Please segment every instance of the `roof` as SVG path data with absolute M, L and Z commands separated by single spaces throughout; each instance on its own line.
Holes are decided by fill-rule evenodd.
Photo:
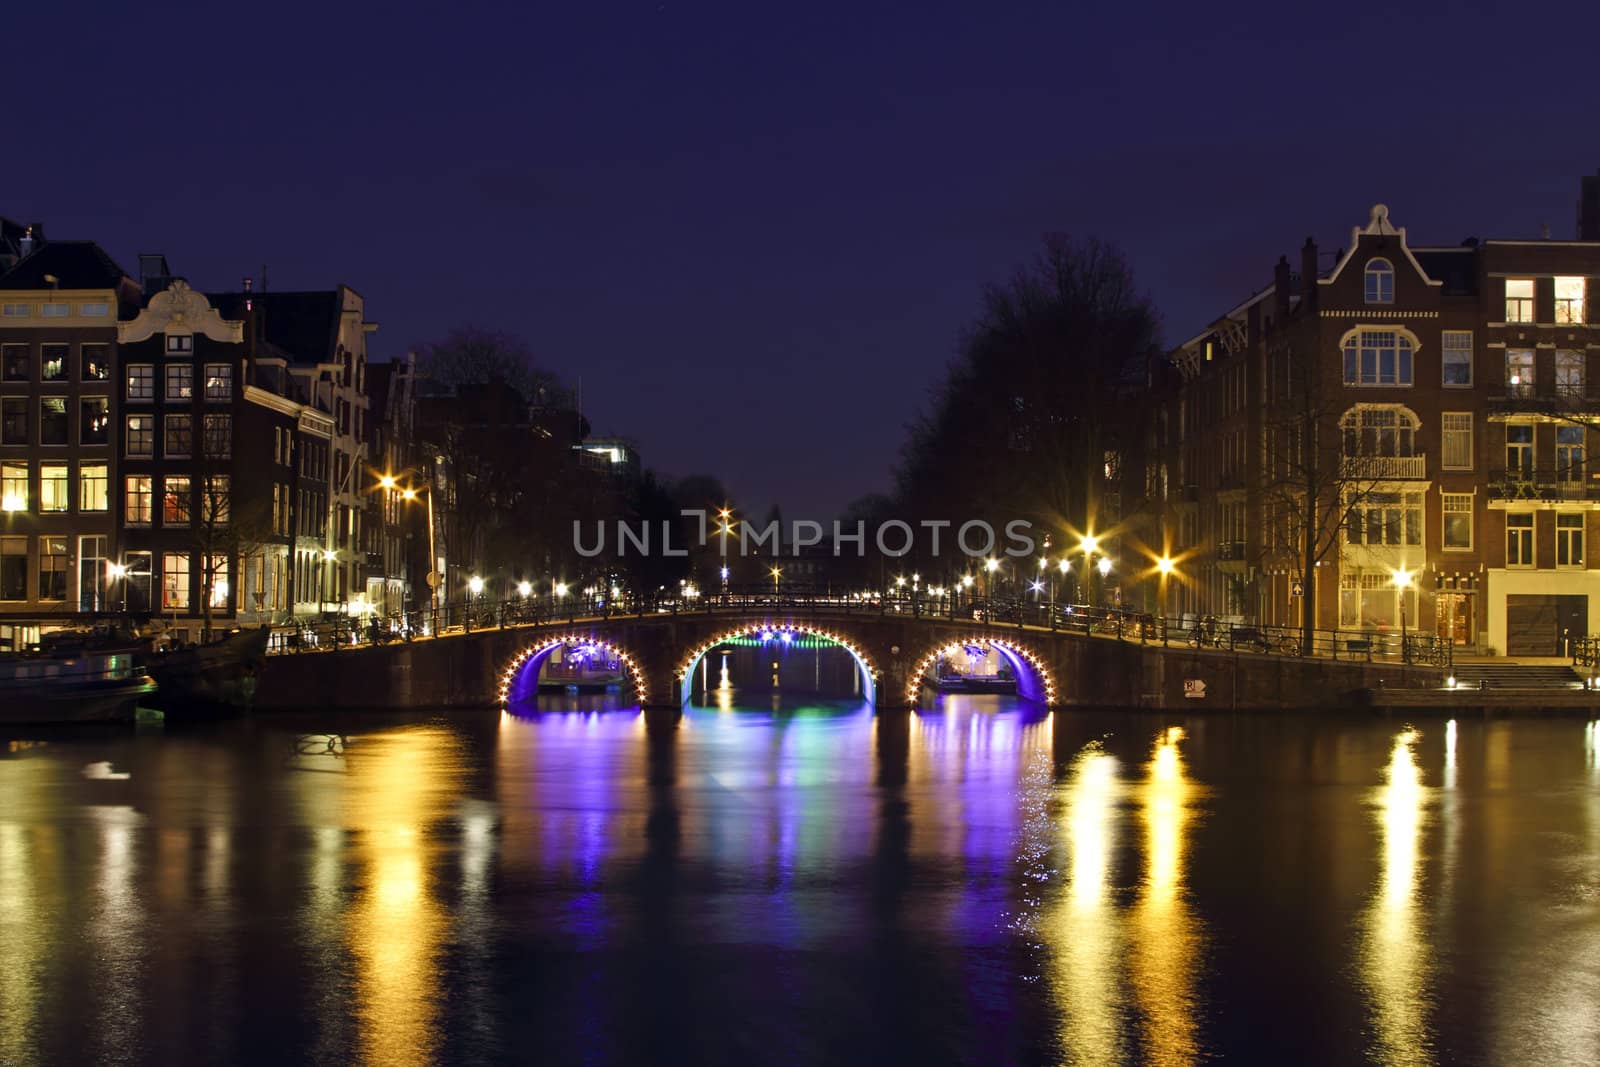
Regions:
M 53 288 L 72 290 L 116 289 L 128 275 L 95 243 L 88 241 L 48 241 L 18 262 L 0 278 L 0 290 L 27 290 Z M 52 276 L 53 280 L 47 280 L 46 275 Z
M 340 291 L 237 292 L 207 294 L 209 300 L 225 318 L 239 320 L 245 317 L 244 303 L 247 297 L 253 301 L 256 314 L 261 318 L 264 338 L 289 354 L 294 362 L 332 362 L 336 351 L 342 304 Z
M 1413 248 L 1413 253 L 1430 278 L 1443 281 L 1443 293 L 1450 295 L 1471 295 L 1477 291 L 1477 265 L 1476 248 L 1469 246 L 1440 248 Z

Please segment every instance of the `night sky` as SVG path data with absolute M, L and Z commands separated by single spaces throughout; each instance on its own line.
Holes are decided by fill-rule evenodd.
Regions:
M 886 488 L 905 426 L 952 355 L 982 287 L 1031 255 L 1044 232 L 1100 235 L 1122 245 L 1177 343 L 1270 278 L 1273 261 L 1312 234 L 1331 250 L 1382 199 L 1415 243 L 1455 244 L 1465 237 L 1572 237 L 1578 175 L 1600 168 L 1596 7 L 1590 2 L 1465 14 L 1435 3 L 1408 17 L 1385 5 L 940 5 L 696 4 L 430 5 L 279 2 L 162 11 L 170 5 L 7 5 L 4 62 L 9 121 L 0 215 L 45 223 L 49 237 L 97 239 L 131 272 L 141 251 L 160 251 L 198 287 L 232 287 L 267 264 L 272 289 L 355 286 L 380 324 L 371 355 L 383 360 L 465 323 L 521 332 L 559 373 L 578 378 L 595 430 L 636 438 L 646 463 L 668 474 L 718 473 L 747 504 L 827 518 L 859 494 Z

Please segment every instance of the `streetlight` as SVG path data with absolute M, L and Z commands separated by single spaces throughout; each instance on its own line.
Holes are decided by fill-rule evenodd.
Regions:
M 779 581 L 781 574 L 781 568 L 776 566 L 770 567 L 770 574 L 773 580 L 774 586 L 774 593 L 777 597 L 779 590 Z
M 526 580 L 521 580 L 517 586 L 517 590 L 520 596 L 525 599 L 532 593 L 532 583 Z
M 1167 595 L 1168 579 L 1174 568 L 1174 563 L 1169 557 L 1163 556 L 1156 561 L 1156 565 L 1159 576 L 1159 588 L 1158 595 L 1160 611 L 1162 619 L 1162 631 L 1165 632 L 1167 612 Z
M 469 591 L 474 595 L 480 595 L 483 591 L 485 586 L 484 579 L 480 576 L 475 575 L 470 578 L 468 583 Z
M 433 616 L 437 617 L 438 597 L 438 588 L 444 578 L 435 569 L 437 565 L 437 558 L 435 550 L 435 538 L 433 504 L 430 484 L 421 490 L 427 494 L 428 568 L 425 579 L 430 589 L 430 603 Z M 409 502 L 415 502 L 420 492 L 414 487 L 407 487 L 401 493 L 402 500 Z M 385 486 L 396 481 L 392 475 L 385 475 L 379 482 Z
M 1392 572 L 1394 584 L 1396 587 L 1401 627 L 1401 650 L 1402 664 L 1406 663 L 1406 614 L 1405 591 L 1411 585 L 1412 573 L 1402 566 Z

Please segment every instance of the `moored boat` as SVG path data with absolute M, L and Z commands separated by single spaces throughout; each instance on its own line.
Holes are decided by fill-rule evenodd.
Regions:
M 263 663 L 270 631 L 263 627 L 234 632 L 215 642 L 147 653 L 142 657 L 143 665 L 157 683 L 158 691 L 149 703 L 170 715 L 210 717 L 245 711 L 252 705 L 258 673 Z
M 133 654 L 125 651 L 81 651 L 69 656 L 22 655 L 0 657 L 0 724 L 54 724 L 104 722 L 132 722 L 137 703 L 155 689 L 151 678 L 136 665 Z

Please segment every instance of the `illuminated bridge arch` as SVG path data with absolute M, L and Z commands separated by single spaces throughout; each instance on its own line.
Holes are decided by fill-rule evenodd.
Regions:
M 1017 682 L 1017 696 L 1049 707 L 1055 704 L 1058 690 L 1054 676 L 1041 656 L 1025 645 L 1010 639 L 983 634 L 977 634 L 958 641 L 943 641 L 924 655 L 915 665 L 907 679 L 906 705 L 913 708 L 917 707 L 928 670 L 951 649 L 974 645 L 987 645 L 993 648 L 1010 664 Z
M 648 684 L 634 657 L 624 649 L 604 639 L 582 634 L 566 634 L 542 639 L 528 646 L 506 663 L 500 674 L 498 690 L 500 704 L 504 707 L 537 691 L 539 672 L 545 662 L 557 648 L 569 645 L 581 645 L 603 650 L 618 660 L 636 689 L 640 705 L 649 702 Z
M 834 631 L 809 625 L 784 623 L 747 625 L 726 631 L 713 639 L 704 641 L 688 653 L 678 668 L 676 681 L 679 687 L 679 705 L 686 704 L 691 698 L 694 673 L 704 656 L 718 646 L 731 641 L 752 636 L 763 637 L 769 635 L 778 640 L 800 636 L 814 637 L 842 648 L 854 659 L 861 677 L 863 692 L 868 703 L 876 706 L 876 682 L 879 674 L 866 655 L 854 641 Z

